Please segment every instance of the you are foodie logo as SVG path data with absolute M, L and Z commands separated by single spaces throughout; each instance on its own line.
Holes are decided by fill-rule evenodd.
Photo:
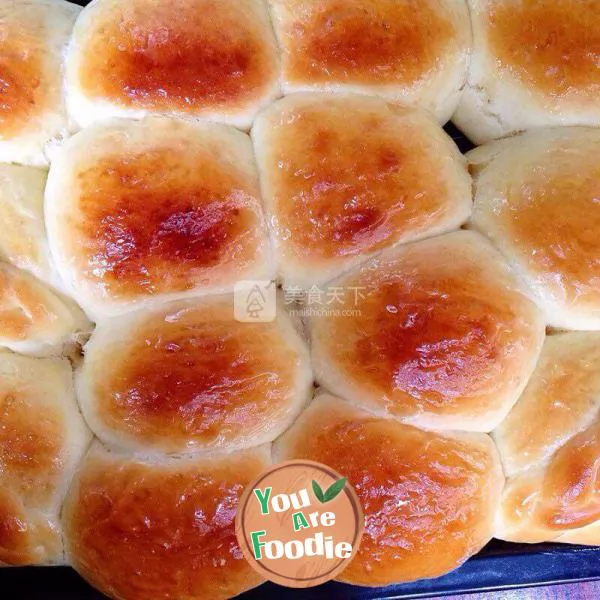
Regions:
M 242 496 L 236 518 L 236 534 L 244 555 L 253 568 L 264 577 L 276 583 L 290 587 L 309 587 L 323 583 L 338 576 L 352 559 L 358 549 L 364 527 L 364 517 L 358 498 L 347 480 L 326 465 L 306 460 L 294 460 L 275 465 L 264 473 L 251 485 L 247 487 Z

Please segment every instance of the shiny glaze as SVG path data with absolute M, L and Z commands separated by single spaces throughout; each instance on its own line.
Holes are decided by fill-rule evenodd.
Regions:
M 566 531 L 587 526 L 600 519 L 600 503 L 597 498 L 598 492 L 597 472 L 600 467 L 600 421 L 596 421 L 562 445 L 547 463 L 532 473 L 527 471 L 511 480 L 503 495 L 503 516 L 510 539 L 535 542 L 552 540 Z
M 499 485 L 499 470 L 493 459 L 491 442 L 483 435 L 471 438 L 472 442 L 447 438 L 390 420 L 371 417 L 341 401 L 323 402 L 319 400 L 282 439 L 283 458 L 304 458 L 327 464 L 348 478 L 359 496 L 366 518 L 365 530 L 357 556 L 340 578 L 352 584 L 381 585 L 427 577 L 435 577 L 455 568 L 486 542 L 491 534 L 489 496 Z
M 511 246 L 518 249 L 519 259 L 527 268 L 534 283 L 542 289 L 546 289 L 556 301 L 582 309 L 596 305 L 600 302 L 600 172 L 600 166 L 587 148 L 578 148 L 575 139 L 561 147 L 551 148 L 526 165 L 522 176 L 504 190 L 502 199 L 494 207 L 494 215 L 500 226 L 505 228 Z
M 429 227 L 441 227 L 454 211 L 461 212 L 467 192 L 467 183 L 462 191 L 458 183 L 461 166 L 458 159 L 428 125 L 426 118 L 375 100 L 363 100 L 351 96 L 340 100 L 315 100 L 296 107 L 283 108 L 269 136 L 269 144 L 263 168 L 268 170 L 274 203 L 275 231 L 284 252 L 296 258 L 325 259 L 350 256 L 375 251 L 398 240 L 417 236 Z M 431 171 L 450 170 L 455 160 L 453 178 L 431 177 Z
M 54 98 L 53 91 L 54 81 L 46 63 L 43 28 L 43 16 L 27 14 L 18 24 L 15 17 L 7 13 L 0 21 L 0 137 L 5 138 L 13 137 L 30 127 L 30 121 L 39 117 Z
M 501 409 L 505 394 L 516 388 L 524 376 L 521 371 L 536 353 L 538 344 L 543 334 L 543 325 L 536 316 L 532 304 L 510 286 L 512 282 L 498 257 L 480 237 L 463 232 L 408 246 L 396 256 L 390 254 L 335 283 L 346 288 L 359 288 L 364 298 L 357 304 L 361 314 L 325 317 L 317 320 L 312 328 L 320 359 L 333 366 L 366 391 L 361 400 L 399 416 L 412 417 L 422 413 L 445 416 L 456 415 L 472 416 L 474 410 L 483 413 Z
M 74 565 L 95 587 L 112 596 L 132 600 L 146 600 L 186 598 L 229 598 L 261 582 L 244 558 L 235 537 L 234 522 L 237 505 L 244 487 L 269 465 L 263 454 L 253 451 L 204 462 L 173 462 L 162 465 L 137 462 L 132 458 L 114 458 L 99 452 L 86 459 L 65 510 L 65 522 L 67 541 Z
M 252 439 L 254 432 L 264 433 L 277 426 L 293 407 L 299 384 L 300 356 L 278 321 L 271 323 L 239 323 L 233 319 L 233 305 L 228 301 L 174 308 L 149 317 L 130 331 L 124 331 L 122 341 L 88 353 L 88 359 L 93 361 L 90 386 L 95 399 L 95 409 L 104 426 L 131 436 L 141 444 L 153 444 L 167 451 L 197 448 L 226 447 Z M 87 386 L 87 371 L 83 379 Z
M 64 321 L 67 310 L 57 298 L 37 280 L 28 274 L 9 265 L 0 263 L 0 342 L 21 341 L 29 339 L 45 339 L 50 342 L 67 333 L 71 324 L 71 320 Z
M 415 2 L 408 0 L 328 0 L 321 2 L 306 0 L 276 0 L 275 5 L 281 5 L 283 13 L 291 13 L 290 22 L 284 22 L 279 34 L 284 46 L 284 75 L 286 80 L 315 83 L 338 82 L 372 85 L 390 84 L 415 85 L 423 78 L 439 69 L 439 57 L 446 52 L 451 52 L 455 30 L 447 15 L 447 10 L 440 2 L 430 0 Z
M 594 332 L 572 332 L 547 337 L 535 371 L 520 399 L 495 432 L 495 439 L 502 454 L 507 475 L 512 475 L 524 469 L 538 466 L 545 460 L 551 457 L 558 447 L 592 421 L 600 405 L 600 336 Z
M 490 2 L 488 24 L 491 47 L 501 66 L 515 76 L 532 89 L 552 99 L 580 99 L 587 102 L 595 102 L 600 90 L 600 71 L 597 66 L 600 59 L 600 0 L 592 0 L 505 0 L 498 2 Z
M 27 389 L 27 372 L 24 368 L 18 375 L 13 372 L 25 359 L 4 372 L 0 384 L 0 563 L 20 565 L 42 562 L 55 555 L 60 548 L 60 534 L 56 525 L 43 512 L 52 496 L 63 465 L 62 449 L 65 442 L 64 420 L 59 410 L 48 406 L 40 407 L 36 398 L 31 398 Z M 48 379 L 48 385 L 54 384 Z
M 242 268 L 255 259 L 255 253 L 262 243 L 260 206 L 255 182 L 245 177 L 228 163 L 221 163 L 207 150 L 201 147 L 171 147 L 150 147 L 145 153 L 108 154 L 102 159 L 80 169 L 77 176 L 79 213 L 73 243 L 84 260 L 83 268 L 88 279 L 96 282 L 115 298 L 189 290 L 203 280 L 210 281 L 214 269 Z
M 518 403 L 494 434 L 509 480 L 504 494 L 501 517 L 503 538 L 532 542 L 551 540 L 564 533 L 571 534 L 575 543 L 580 533 L 579 528 L 594 524 L 600 517 L 600 503 L 597 498 L 598 490 L 597 473 L 600 466 L 600 421 L 598 417 L 600 386 L 600 335 L 596 332 L 573 332 L 548 336 L 535 372 Z
M 119 1 L 113 3 L 93 24 L 93 33 L 82 49 L 83 58 L 79 68 L 80 85 L 86 95 L 97 98 L 107 98 L 125 107 L 196 112 L 203 109 L 235 107 L 256 101 L 277 76 L 278 60 L 274 46 L 269 38 L 270 29 L 256 13 L 256 0 L 177 0 L 168 4 L 157 0 Z

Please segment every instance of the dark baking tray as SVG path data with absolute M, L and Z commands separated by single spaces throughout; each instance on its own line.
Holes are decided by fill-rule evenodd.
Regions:
M 600 579 L 600 548 L 551 544 L 528 545 L 503 543 L 494 540 L 481 552 L 452 573 L 436 579 L 380 588 L 365 588 L 332 582 L 313 588 L 299 590 L 280 587 L 269 582 L 241 596 L 239 600 L 277 600 L 284 598 L 310 600 L 335 600 L 340 599 L 357 600 L 426 598 L 477 591 L 503 590 L 524 587 Z M 87 585 L 72 569 L 65 567 L 23 567 L 0 569 L 0 597 L 9 600 L 102 600 L 104 596 Z
M 347 599 L 351 600 L 428 598 L 462 593 L 501 590 L 583 581 L 600 580 L 600 548 L 557 544 L 510 544 L 494 540 L 477 555 L 453 572 L 435 579 L 379 588 L 367 588 L 332 582 L 313 588 L 298 590 L 282 587 L 268 583 L 240 596 L 240 600 L 275 600 L 283 597 L 310 600 L 326 600 Z M 0 569 L 0 598 L 14 600 L 100 600 L 106 597 L 91 587 L 70 567 L 21 567 Z M 468 139 L 451 124 L 446 129 L 464 153 L 473 147 Z M 89 4 L 89 0 L 70 0 L 81 5 Z

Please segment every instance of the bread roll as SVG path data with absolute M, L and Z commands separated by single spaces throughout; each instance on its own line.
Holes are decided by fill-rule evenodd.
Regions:
M 597 498 L 597 473 L 600 463 L 600 333 L 577 332 L 548 336 L 537 367 L 524 393 L 508 416 L 494 433 L 508 479 L 499 513 L 496 537 L 519 542 L 563 541 L 574 543 L 600 543 L 600 504 Z
M 28 271 L 40 279 L 60 289 L 63 285 L 52 263 L 46 235 L 43 217 L 43 202 L 47 171 L 32 167 L 5 164 L 0 166 L 0 219 L 3 224 L 0 234 L 0 258 L 20 268 Z
M 504 481 L 499 458 L 491 439 L 483 434 L 464 433 L 443 435 L 417 429 L 394 420 L 374 417 L 333 396 L 323 395 L 317 398 L 274 447 L 274 460 L 308 459 L 324 463 L 348 478 L 360 498 L 366 521 L 363 537 L 356 557 L 342 573 L 340 579 L 351 584 L 377 586 L 439 576 L 457 567 L 486 544 L 492 536 L 494 517 Z
M 461 231 L 384 252 L 360 268 L 329 284 L 345 293 L 345 304 L 335 306 L 310 320 L 313 364 L 318 381 L 331 391 L 374 412 L 394 415 L 406 422 L 423 428 L 490 431 L 498 425 L 517 400 L 534 368 L 544 337 L 544 322 L 535 307 L 520 291 L 507 266 L 485 239 L 473 232 Z
M 276 33 L 283 52 L 283 88 L 286 93 L 312 90 L 339 91 L 343 90 L 383 96 L 392 100 L 419 105 L 434 113 L 440 122 L 447 121 L 456 108 L 461 90 L 465 82 L 471 38 L 468 10 L 464 0 L 330 0 L 269 0 Z
M 273 274 L 268 236 L 260 199 L 259 185 L 250 140 L 245 134 L 226 126 L 194 124 L 161 117 L 137 121 L 116 120 L 88 128 L 70 139 L 57 155 L 50 170 L 45 199 L 45 215 L 51 249 L 59 271 L 72 296 L 95 318 L 116 314 L 169 299 L 233 290 L 235 281 L 249 279 L 270 279 Z
M 61 298 L 29 274 L 5 263 L 0 263 L 0 348 L 4 347 L 20 353 L 35 356 L 49 356 L 64 353 L 68 354 L 70 349 L 91 330 L 91 326 L 80 309 L 67 299 Z
M 17 355 L 3 351 L 0 357 L 0 565 L 58 564 L 64 562 L 60 527 L 58 519 L 63 498 L 76 465 L 88 444 L 90 437 L 78 410 L 73 390 L 70 365 L 66 359 L 37 359 Z
M 76 24 L 67 59 L 68 104 L 71 115 L 81 127 L 112 117 L 140 118 L 152 113 L 179 115 L 192 118 L 205 118 L 245 128 L 249 127 L 257 111 L 280 94 L 279 54 L 264 0 L 95 0 L 82 13 Z
M 0 0 L 0 67 L 2 74 L 0 81 L 2 100 L 0 104 L 0 162 L 13 162 L 39 166 L 47 164 L 46 152 L 55 143 L 68 135 L 66 111 L 64 105 L 62 67 L 64 50 L 75 19 L 81 8 L 73 4 L 60 0 Z
M 600 148 L 600 131 L 589 128 L 560 128 L 534 132 L 479 148 L 468 154 L 475 181 L 475 205 L 471 225 L 488 236 L 507 258 L 519 275 L 529 286 L 531 295 L 543 310 L 550 325 L 568 329 L 600 329 L 600 180 L 600 164 L 596 158 Z
M 597 99 L 600 92 L 600 72 L 598 65 L 600 38 L 600 0 L 469 0 L 474 40 L 470 68 L 466 86 L 453 121 L 474 143 L 479 144 L 523 130 L 558 125 L 600 125 L 600 105 Z
M 261 583 L 260 577 L 245 560 L 236 540 L 234 522 L 238 502 L 244 488 L 271 464 L 269 447 L 264 447 L 244 452 L 191 460 L 181 459 L 154 461 L 107 451 L 99 443 L 95 443 L 76 475 L 63 511 L 65 543 L 70 560 L 79 573 L 98 589 L 112 598 L 132 600 L 155 600 L 159 598 L 214 599 L 229 598 Z
M 105 442 L 129 449 L 152 449 L 165 452 L 216 449 L 232 450 L 270 442 L 287 428 L 307 401 L 312 388 L 312 373 L 307 349 L 282 309 L 273 323 L 242 323 L 235 321 L 232 297 L 228 296 L 208 300 L 179 302 L 151 312 L 142 312 L 107 320 L 99 325 L 85 349 L 85 360 L 76 380 L 79 401 L 92 430 Z
M 295 94 L 276 103 L 259 116 L 252 131 L 260 171 L 263 194 L 276 245 L 280 276 L 287 285 L 308 288 L 326 281 L 366 259 L 368 255 L 398 242 L 406 242 L 455 229 L 468 218 L 471 210 L 471 184 L 464 160 L 450 139 L 425 112 L 400 107 L 376 98 L 354 95 Z

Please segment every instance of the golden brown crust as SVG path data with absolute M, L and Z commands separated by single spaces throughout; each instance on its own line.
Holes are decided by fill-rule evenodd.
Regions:
M 233 302 L 228 296 L 203 301 L 171 304 L 161 310 L 132 317 L 128 316 L 101 324 L 86 347 L 84 365 L 77 378 L 78 396 L 91 427 L 103 439 L 116 444 L 176 452 L 198 449 L 228 449 L 258 445 L 272 440 L 283 431 L 307 401 L 313 383 L 307 348 L 283 314 L 271 323 L 241 323 L 234 320 Z
M 29 121 L 45 111 L 52 98 L 47 80 L 50 73 L 45 67 L 44 44 L 27 30 L 28 26 L 24 23 L 22 27 L 3 27 L 0 45 L 0 68 L 2 72 L 0 79 L 0 88 L 3 92 L 0 107 L 0 130 L 3 138 L 13 137 L 27 127 Z M 42 17 L 40 15 L 37 27 L 41 26 Z
M 333 97 L 320 94 L 299 94 L 287 97 L 259 116 L 252 132 L 262 179 L 263 192 L 267 209 L 272 215 L 284 279 L 292 283 L 300 279 L 300 271 L 310 265 L 313 280 L 327 280 L 350 266 L 349 262 L 400 241 L 409 241 L 456 228 L 469 216 L 471 205 L 470 182 L 463 159 L 451 142 L 428 115 L 377 99 L 348 94 Z M 431 172 L 441 175 L 432 179 Z
M 57 521 L 65 486 L 78 459 L 88 442 L 87 431 L 78 412 L 71 383 L 71 370 L 67 360 L 36 359 L 3 352 L 0 358 L 0 563 L 15 565 L 57 563 L 62 561 L 62 541 Z
M 362 585 L 382 585 L 441 575 L 455 568 L 484 545 L 491 537 L 494 511 L 503 481 L 499 460 L 491 440 L 483 434 L 465 434 L 447 437 L 401 424 L 395 420 L 373 417 L 336 398 L 323 396 L 316 399 L 295 424 L 275 445 L 275 460 L 298 458 L 314 460 L 328 465 L 349 479 L 360 499 L 366 517 L 366 526 L 357 556 L 342 574 L 342 581 Z
M 307 0 L 270 0 L 276 11 L 287 14 L 287 18 L 282 18 L 278 34 L 284 48 L 284 77 L 287 81 L 312 84 L 332 81 L 372 85 L 393 84 L 411 86 L 439 67 L 439 57 L 452 46 L 457 31 L 439 2 L 427 0 L 417 3 L 393 0 L 329 0 L 318 2 Z
M 328 388 L 362 405 L 401 417 L 420 426 L 485 431 L 493 429 L 515 402 L 533 369 L 544 335 L 544 323 L 532 303 L 522 294 L 501 258 L 482 237 L 470 232 L 458 232 L 389 251 L 332 284 L 345 289 L 357 289 L 362 297 L 357 305 L 358 314 L 340 314 L 314 318 L 311 328 L 314 366 L 319 380 Z
M 25 354 L 36 356 L 58 355 L 64 350 L 66 345 L 74 343 L 76 335 L 89 325 L 83 317 L 78 307 L 72 306 L 70 301 L 65 302 L 33 276 L 6 263 L 0 263 L 0 346 Z
M 600 195 L 600 168 L 595 157 L 600 147 L 600 136 L 596 130 L 588 128 L 565 128 L 538 131 L 476 149 L 469 157 L 477 172 L 475 177 L 476 193 L 472 224 L 492 240 L 517 268 L 530 286 L 537 300 L 546 310 L 550 325 L 576 329 L 600 329 L 600 212 L 597 199 Z
M 594 103 L 600 91 L 600 73 L 598 69 L 598 61 L 600 57 L 600 22 L 597 17 L 600 12 L 600 0 L 562 0 L 558 2 L 551 0 L 502 0 L 488 2 L 487 26 L 491 50 L 504 71 L 517 78 L 530 90 L 553 99 L 557 97 L 579 99 Z
M 125 310 L 133 302 L 151 302 L 164 295 L 177 296 L 229 290 L 237 280 L 263 274 L 268 254 L 268 239 L 260 199 L 260 192 L 249 137 L 225 126 L 193 124 L 165 118 L 150 118 L 139 122 L 116 120 L 86 129 L 70 140 L 53 162 L 46 192 L 46 218 L 51 246 L 63 279 L 70 284 L 74 296 L 89 312 Z
M 550 541 L 565 533 L 571 533 L 571 538 L 575 537 L 577 529 L 593 524 L 600 519 L 600 504 L 597 499 L 596 474 L 600 465 L 600 422 L 595 421 L 591 426 L 574 436 L 555 453 L 547 464 L 531 472 L 525 472 L 509 480 L 502 499 L 501 528 L 497 535 L 503 539 L 530 542 Z
M 0 162 L 14 162 L 39 165 L 47 164 L 45 153 L 47 143 L 67 134 L 67 120 L 64 107 L 62 81 L 62 62 L 64 50 L 72 25 L 80 8 L 74 4 L 49 0 L 3 0 L 0 4 L 0 90 L 3 98 L 0 104 Z
M 600 506 L 596 497 L 596 473 L 600 465 L 600 422 L 597 415 L 600 402 L 600 335 L 596 333 L 568 333 L 549 337 L 544 346 L 537 368 L 518 403 L 494 434 L 509 480 L 504 492 L 497 535 L 504 539 L 530 542 L 547 541 L 566 535 L 572 543 L 577 541 L 579 529 L 590 526 L 600 519 Z
M 263 0 L 178 0 L 168 3 L 157 0 L 105 0 L 86 9 L 74 37 L 76 64 L 73 85 L 77 85 L 77 92 L 92 101 L 109 102 L 123 109 L 198 115 L 220 112 L 224 116 L 252 105 L 261 105 L 263 96 L 270 94 L 279 77 L 279 58 Z
M 76 244 L 81 244 L 86 250 L 89 271 L 102 273 L 101 280 L 109 293 L 125 297 L 141 289 L 151 289 L 154 294 L 165 290 L 182 291 L 189 287 L 189 272 L 195 269 L 207 270 L 226 261 L 229 247 L 239 241 L 253 243 L 252 236 L 246 236 L 257 222 L 255 213 L 246 202 L 256 202 L 256 190 L 242 189 L 234 173 L 217 170 L 208 153 L 193 154 L 182 164 L 182 156 L 167 148 L 128 157 L 111 156 L 78 174 L 80 197 Z M 164 169 L 179 174 L 165 181 Z M 244 254 L 253 250 L 250 245 Z
M 115 599 L 152 600 L 159 598 L 230 598 L 260 583 L 260 579 L 244 559 L 235 537 L 234 522 L 237 504 L 244 487 L 270 465 L 270 454 L 266 448 L 194 461 L 173 461 L 151 464 L 134 458 L 111 454 L 98 446 L 88 454 L 72 486 L 63 514 L 67 548 L 75 568 L 98 589 Z

